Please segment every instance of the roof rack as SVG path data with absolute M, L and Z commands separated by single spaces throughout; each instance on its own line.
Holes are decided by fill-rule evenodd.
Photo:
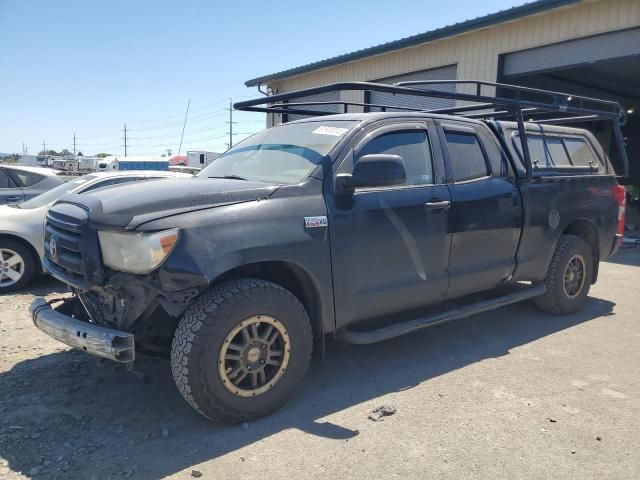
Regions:
M 532 177 L 532 165 L 528 146 L 526 141 L 525 114 L 529 123 L 552 124 L 561 124 L 600 121 L 611 122 L 618 154 L 623 168 L 622 177 L 628 177 L 629 167 L 620 126 L 626 124 L 626 113 L 623 107 L 617 102 L 559 92 L 492 82 L 473 80 L 432 80 L 428 81 L 411 81 L 388 84 L 369 82 L 339 82 L 235 103 L 233 108 L 244 111 L 311 116 L 322 116 L 340 113 L 350 113 L 350 107 L 357 107 L 359 111 L 389 111 L 416 112 L 461 116 L 476 119 L 512 119 L 517 122 L 528 179 Z M 305 97 L 331 92 L 364 91 L 365 102 L 343 100 L 327 101 L 308 101 Z M 423 98 L 454 99 L 465 103 L 446 108 L 426 109 L 418 105 L 412 108 L 406 100 L 412 98 L 417 102 Z M 371 92 L 402 95 L 403 105 L 371 103 Z M 444 86 L 462 87 L 471 93 L 440 90 Z M 317 108 L 335 105 L 341 111 L 328 111 Z

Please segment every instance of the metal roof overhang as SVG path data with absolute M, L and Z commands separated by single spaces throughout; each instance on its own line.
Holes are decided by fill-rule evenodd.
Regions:
M 322 60 L 305 65 L 252 79 L 245 82 L 246 87 L 257 86 L 269 81 L 282 79 L 349 62 L 445 38 L 505 22 L 540 13 L 557 8 L 578 3 L 583 0 L 537 0 L 523 5 L 469 20 L 401 39 Z

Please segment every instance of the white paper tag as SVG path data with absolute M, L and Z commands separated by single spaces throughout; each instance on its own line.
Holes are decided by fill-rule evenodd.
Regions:
M 321 126 L 311 132 L 315 134 L 335 136 L 340 136 L 347 132 L 349 128 L 344 128 L 328 126 Z

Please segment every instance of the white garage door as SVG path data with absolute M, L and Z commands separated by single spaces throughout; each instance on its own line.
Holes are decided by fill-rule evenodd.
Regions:
M 370 92 L 370 100 L 371 104 L 390 105 L 413 108 L 432 109 L 447 108 L 455 105 L 455 100 L 449 99 L 430 98 L 426 97 L 425 98 L 403 95 L 396 95 L 388 93 L 376 92 Z M 379 83 L 388 83 L 390 84 L 407 81 L 434 80 L 453 80 L 457 79 L 457 65 L 452 65 L 396 76 L 378 80 Z M 432 90 L 455 92 L 455 85 L 425 86 L 422 88 L 428 88 Z M 378 111 L 379 109 L 371 107 L 370 111 Z M 392 109 L 387 109 L 387 111 L 395 111 Z M 419 85 L 413 88 L 420 88 Z
M 640 54 L 640 28 L 626 30 L 584 38 L 507 54 L 504 56 L 503 71 L 504 76 L 527 74 L 560 68 L 587 64 L 605 60 Z

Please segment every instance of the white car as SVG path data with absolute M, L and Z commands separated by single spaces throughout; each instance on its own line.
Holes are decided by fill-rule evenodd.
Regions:
M 18 205 L 0 205 L 0 293 L 17 290 L 27 285 L 36 273 L 42 271 L 40 259 L 44 256 L 44 222 L 49 207 L 57 200 L 67 194 L 72 193 L 80 194 L 93 190 L 129 182 L 178 177 L 193 177 L 190 175 L 181 173 L 158 171 L 116 171 L 95 173 L 82 176 L 61 185 Z

